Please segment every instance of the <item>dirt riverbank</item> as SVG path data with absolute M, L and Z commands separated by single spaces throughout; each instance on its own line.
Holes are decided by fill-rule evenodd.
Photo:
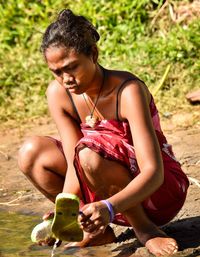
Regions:
M 172 144 L 176 156 L 181 163 L 185 172 L 190 177 L 190 186 L 186 202 L 184 206 L 173 222 L 167 225 L 165 229 L 168 234 L 176 238 L 180 245 L 180 252 L 175 256 L 200 256 L 200 181 L 200 124 L 196 123 L 193 127 L 187 120 L 179 115 L 170 119 L 164 119 L 161 123 L 170 144 Z M 54 125 L 51 121 L 46 119 L 37 121 L 33 124 L 23 128 L 5 129 L 2 128 L 0 132 L 0 210 L 5 210 L 11 212 L 17 212 L 30 215 L 41 215 L 45 212 L 53 209 L 53 205 L 40 194 L 21 173 L 17 166 L 17 152 L 21 144 L 28 136 L 35 135 L 51 135 L 56 134 L 56 129 Z M 114 256 L 150 256 L 146 251 L 144 247 L 138 247 L 136 240 L 132 239 L 116 246 L 112 245 L 111 248 L 118 247 L 119 254 Z M 119 235 L 125 229 L 119 226 L 116 230 Z M 183 121 L 180 127 L 177 126 L 178 119 Z

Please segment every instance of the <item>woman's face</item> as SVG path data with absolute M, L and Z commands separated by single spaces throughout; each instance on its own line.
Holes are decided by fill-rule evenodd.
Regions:
M 45 52 L 45 56 L 47 64 L 49 68 L 58 82 L 72 93 L 81 94 L 87 90 L 89 86 L 93 81 L 96 70 L 96 63 L 92 55 L 91 56 L 87 56 L 81 53 L 78 53 L 72 48 L 69 49 L 63 46 L 58 47 L 50 46 Z

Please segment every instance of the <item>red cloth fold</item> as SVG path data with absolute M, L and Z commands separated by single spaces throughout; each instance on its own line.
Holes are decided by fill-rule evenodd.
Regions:
M 81 124 L 81 128 L 83 136 L 78 143 L 75 150 L 74 166 L 75 166 L 83 197 L 84 204 L 100 200 L 100 198 L 93 192 L 90 189 L 87 185 L 84 179 L 84 172 L 80 164 L 79 157 L 79 151 L 85 147 L 89 148 L 105 158 L 114 161 L 118 162 L 126 167 L 134 179 L 140 172 L 138 167 L 134 149 L 134 143 L 132 140 L 129 124 L 125 121 L 109 120 L 102 120 L 97 123 L 94 128 L 92 128 L 86 124 Z M 175 158 L 172 150 L 160 128 L 159 118 L 157 110 L 152 99 L 150 106 L 153 124 L 156 132 L 162 155 L 164 167 L 164 182 L 158 190 L 142 203 L 145 210 L 150 219 L 157 225 L 162 225 L 170 221 L 178 212 L 181 208 L 185 200 L 187 191 L 189 184 L 188 180 L 179 163 Z M 122 214 L 117 214 L 113 222 L 121 225 L 130 225 Z

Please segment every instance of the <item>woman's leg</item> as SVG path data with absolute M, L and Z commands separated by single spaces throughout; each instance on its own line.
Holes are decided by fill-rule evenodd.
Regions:
M 132 226 L 134 230 L 136 236 L 141 243 L 146 246 L 148 250 L 156 256 L 169 255 L 170 255 L 176 252 L 178 248 L 177 243 L 174 239 L 169 237 L 157 226 L 149 219 L 141 205 L 139 205 L 135 207 L 130 209 L 123 213 L 126 217 L 129 222 Z
M 79 153 L 80 162 L 84 172 L 85 181 L 90 189 L 99 197 L 103 199 L 107 198 L 123 189 L 133 178 L 130 175 L 126 168 L 116 162 L 107 160 L 103 158 L 99 155 L 88 148 L 83 148 Z M 176 251 L 178 247 L 176 241 L 172 238 L 167 237 L 167 235 L 158 228 L 147 216 L 142 206 L 139 205 L 135 207 L 130 209 L 123 213 L 129 222 L 132 226 L 136 235 L 140 242 L 148 248 L 150 252 L 158 256 L 162 255 L 171 254 Z
M 55 140 L 48 137 L 44 137 L 36 136 L 27 140 L 22 146 L 19 151 L 18 161 L 19 167 L 21 170 L 40 192 L 44 194 L 47 198 L 54 202 L 57 194 L 61 193 L 63 188 L 67 167 L 67 163 L 65 158 L 62 152 L 58 147 Z M 91 239 L 86 235 L 84 236 L 84 240 L 76 245 L 81 246 L 100 245 L 113 242 L 115 239 L 114 231 L 110 228 L 108 228 L 103 236 L 98 236 L 97 238 Z
M 53 139 L 46 137 L 35 136 L 28 139 L 22 146 L 19 151 L 18 160 L 18 164 L 20 169 L 34 185 L 37 189 L 49 199 L 54 202 L 57 194 L 61 192 L 63 187 L 66 172 L 67 168 L 67 163 L 65 158 L 63 154 L 59 149 Z

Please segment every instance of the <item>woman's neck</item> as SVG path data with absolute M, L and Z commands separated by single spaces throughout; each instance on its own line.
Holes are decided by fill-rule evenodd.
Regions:
M 102 92 L 102 89 L 105 83 L 105 72 L 104 68 L 99 65 L 98 63 L 96 67 L 96 71 L 95 73 L 92 81 L 90 86 L 86 92 L 84 93 L 87 94 L 92 100 L 95 99 L 97 99 L 95 98 L 99 95 L 100 89 Z

